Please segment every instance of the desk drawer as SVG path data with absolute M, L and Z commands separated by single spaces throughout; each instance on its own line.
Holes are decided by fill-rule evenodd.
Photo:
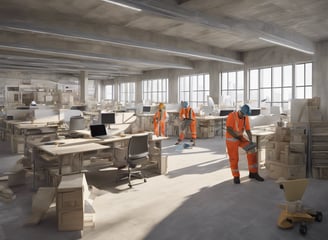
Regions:
M 67 209 L 72 209 L 83 208 L 83 197 L 82 188 L 80 189 L 70 191 L 62 192 L 57 192 L 57 199 L 56 206 L 58 211 L 64 210 Z
M 57 211 L 58 229 L 60 231 L 74 231 L 83 230 L 84 217 L 83 210 L 84 209 L 75 209 L 77 210 L 61 211 Z

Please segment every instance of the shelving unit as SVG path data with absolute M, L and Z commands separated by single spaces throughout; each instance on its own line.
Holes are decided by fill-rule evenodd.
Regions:
M 315 178 L 324 179 L 328 179 L 328 122 L 322 122 L 318 123 L 311 123 L 310 132 L 310 160 L 312 172 L 312 177 Z

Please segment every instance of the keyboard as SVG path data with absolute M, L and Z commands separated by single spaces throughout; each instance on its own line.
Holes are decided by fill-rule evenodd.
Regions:
M 95 136 L 95 138 L 102 139 L 109 139 L 113 137 L 109 135 L 102 135 L 100 136 Z

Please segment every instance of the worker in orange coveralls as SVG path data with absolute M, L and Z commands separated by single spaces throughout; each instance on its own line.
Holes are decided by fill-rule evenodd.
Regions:
M 167 113 L 165 109 L 165 105 L 162 103 L 160 103 L 158 107 L 158 109 L 153 118 L 154 130 L 155 135 L 158 136 L 165 136 L 165 126 L 167 117 Z
M 188 102 L 184 101 L 182 102 L 182 106 L 179 113 L 179 119 L 182 121 L 180 127 L 179 131 L 180 129 L 179 137 L 176 143 L 177 146 L 185 137 L 185 132 L 188 127 L 190 127 L 190 129 L 192 137 L 191 141 L 193 146 L 195 146 L 195 141 L 197 136 L 196 123 L 196 115 L 192 108 L 188 105 Z
M 250 130 L 249 117 L 248 117 L 251 113 L 250 107 L 246 104 L 241 107 L 240 111 L 235 111 L 230 113 L 227 118 L 226 123 L 226 145 L 229 157 L 230 162 L 230 166 L 232 173 L 233 177 L 233 182 L 236 184 L 240 184 L 240 175 L 238 167 L 239 157 L 238 148 L 241 147 L 246 151 L 247 155 L 249 174 L 249 178 L 254 179 L 258 181 L 265 181 L 258 173 L 258 168 L 257 153 L 254 147 L 252 150 L 247 150 L 250 144 L 255 145 L 252 141 L 252 135 Z M 243 134 L 245 130 L 249 139 L 246 139 Z

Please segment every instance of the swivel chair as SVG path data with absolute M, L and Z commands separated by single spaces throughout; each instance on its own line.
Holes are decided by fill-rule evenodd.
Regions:
M 322 212 L 313 210 L 308 208 L 305 208 L 302 204 L 301 200 L 306 188 L 308 184 L 308 179 L 300 179 L 290 180 L 280 179 L 276 182 L 279 184 L 280 188 L 284 190 L 285 197 L 286 201 L 286 204 L 280 206 L 282 210 L 278 218 L 277 224 L 280 228 L 284 229 L 288 229 L 293 228 L 294 224 L 298 222 L 300 223 L 299 231 L 302 235 L 306 235 L 307 231 L 307 227 L 306 223 L 316 221 L 321 222 L 323 217 Z
M 147 134 L 145 135 L 135 135 L 130 138 L 128 146 L 128 154 L 127 158 L 128 168 L 128 185 L 131 189 L 132 186 L 131 181 L 131 177 L 135 177 L 142 178 L 145 182 L 147 181 L 141 169 L 142 165 L 149 160 L 149 148 L 148 141 L 149 135 Z

